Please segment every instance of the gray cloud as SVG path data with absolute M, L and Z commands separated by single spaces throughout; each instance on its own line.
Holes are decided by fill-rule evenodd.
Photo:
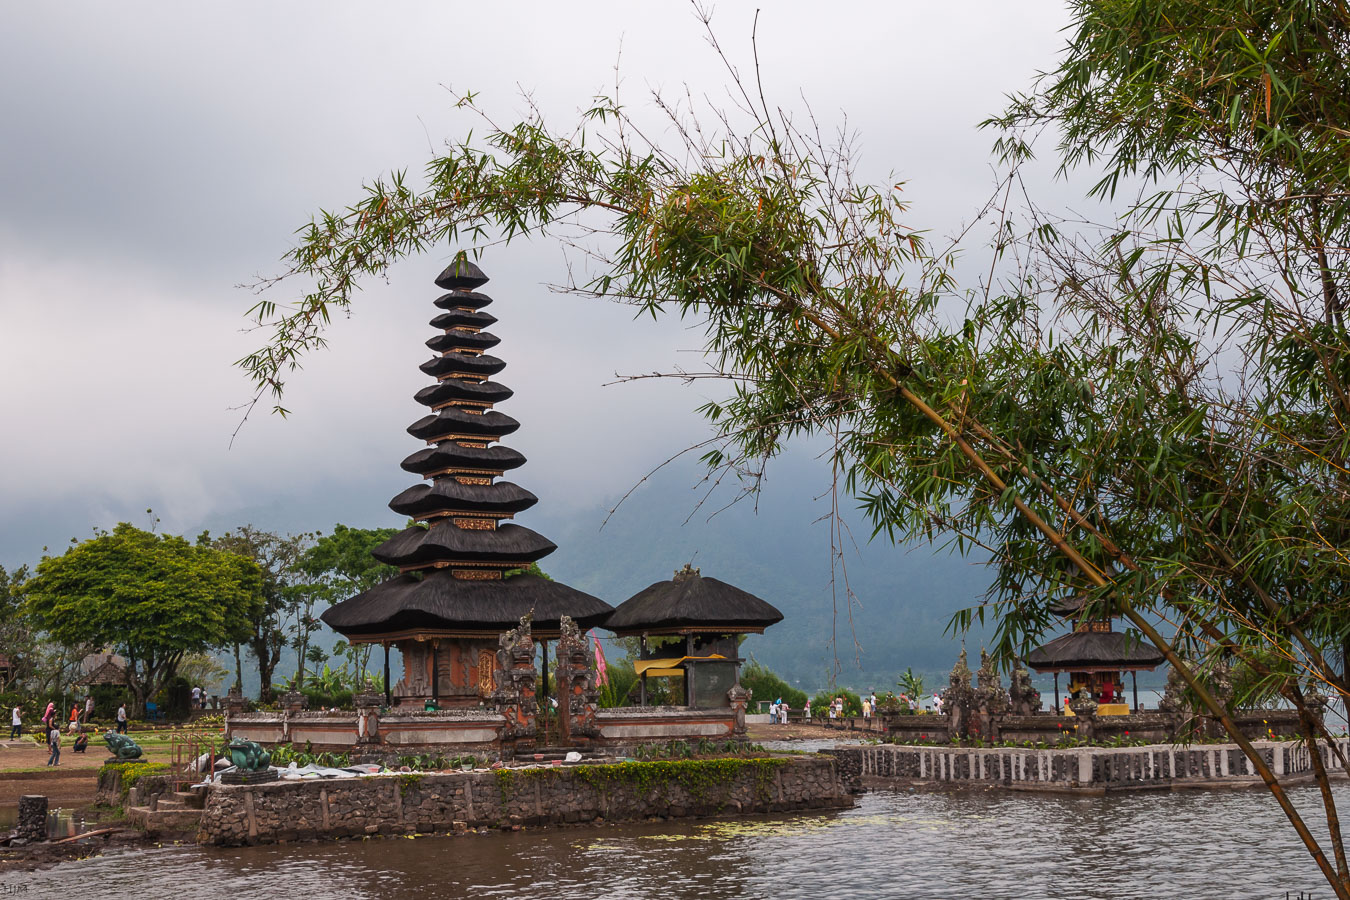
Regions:
M 383 503 L 409 481 L 396 464 L 413 446 L 402 430 L 414 417 L 435 275 L 450 252 L 408 261 L 362 293 L 354 315 L 333 327 L 332 346 L 290 379 L 290 420 L 256 414 L 232 449 L 227 444 L 250 388 L 231 364 L 261 339 L 240 331 L 249 296 L 232 285 L 271 270 L 308 214 L 356 199 L 360 181 L 393 168 L 420 170 L 430 151 L 474 125 L 441 85 L 475 89 L 502 119 L 523 111 L 516 87 L 527 89 L 552 122 L 566 123 L 612 80 L 622 45 L 625 98 L 640 114 L 654 87 L 724 98 L 726 77 L 685 4 L 313 4 L 8 4 L 0 13 L 0 121 L 0 372 L 4 439 L 0 443 L 0 564 L 34 562 L 42 549 L 155 508 L 167 530 L 188 532 L 243 523 L 295 529 L 395 522 Z M 847 119 L 859 131 L 864 176 L 908 178 L 916 224 L 942 232 L 956 226 L 989 190 L 988 139 L 973 127 L 1054 58 L 1065 14 L 1059 4 L 928 4 L 774 3 L 760 14 L 760 51 L 766 85 L 778 102 L 800 108 L 800 90 L 830 128 Z M 485 260 L 508 368 L 501 379 L 518 391 L 504 410 L 524 423 L 510 441 L 531 459 L 518 480 L 539 494 L 552 514 L 614 499 L 668 454 L 707 434 L 694 412 L 706 389 L 654 383 L 603 388 L 615 375 L 688 365 L 701 337 L 675 322 L 635 321 L 629 308 L 550 294 L 542 285 L 564 278 L 560 248 L 539 240 L 494 250 Z M 753 4 L 726 3 L 715 16 L 721 40 L 747 75 Z

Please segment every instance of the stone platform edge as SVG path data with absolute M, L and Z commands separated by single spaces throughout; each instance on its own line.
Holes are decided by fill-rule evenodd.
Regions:
M 849 790 L 860 791 L 866 787 L 924 784 L 948 786 L 997 787 L 1025 790 L 1103 792 L 1125 790 L 1256 785 L 1263 784 L 1250 761 L 1236 744 L 1210 744 L 1194 746 L 1155 745 L 1114 748 L 1089 747 L 1058 749 L 987 748 L 887 745 L 836 748 L 826 752 L 838 759 L 840 776 Z M 1262 741 L 1253 743 L 1273 772 L 1282 779 L 1300 780 L 1312 775 L 1311 754 L 1304 743 L 1292 741 Z M 1330 746 L 1319 744 L 1325 767 L 1331 772 L 1341 770 Z M 1341 738 L 1334 741 L 1342 753 L 1350 753 L 1350 739 Z
M 402 774 L 237 786 L 217 785 L 210 787 L 196 840 L 201 844 L 223 846 L 384 835 L 451 833 L 484 827 L 504 828 L 603 821 L 639 821 L 652 817 L 706 817 L 852 807 L 854 798 L 841 778 L 836 759 L 826 756 L 660 761 L 426 774 Z

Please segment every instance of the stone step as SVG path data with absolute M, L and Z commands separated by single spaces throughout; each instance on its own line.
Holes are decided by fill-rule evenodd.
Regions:
M 167 833 L 179 833 L 194 832 L 198 829 L 203 812 L 195 809 L 165 809 L 161 800 L 161 807 L 157 810 L 152 810 L 148 807 L 131 807 L 126 810 L 126 821 L 132 826 L 142 828 L 149 837 Z
M 205 808 L 206 794 L 204 790 L 196 790 L 194 791 L 177 791 L 163 799 L 171 799 L 182 804 L 183 808 L 195 809 L 200 810 Z

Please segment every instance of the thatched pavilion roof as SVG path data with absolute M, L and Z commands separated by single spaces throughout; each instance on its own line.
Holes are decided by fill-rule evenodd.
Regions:
M 652 584 L 621 604 L 604 624 L 607 629 L 621 635 L 683 629 L 732 633 L 760 632 L 783 619 L 782 613 L 769 603 L 739 588 L 716 579 L 702 576 L 698 570 L 685 566 L 673 579 Z
M 1156 648 L 1140 642 L 1138 638 L 1122 632 L 1106 631 L 1076 631 L 1053 640 L 1032 651 L 1027 657 L 1027 665 L 1039 672 L 1070 671 L 1095 671 L 1151 670 L 1162 664 L 1165 658 Z
M 540 637 L 557 636 L 561 615 L 570 615 L 583 630 L 601 624 L 613 609 L 602 600 L 558 582 L 525 573 L 502 580 L 464 580 L 453 577 L 448 569 L 439 569 L 420 579 L 411 574 L 400 576 L 329 608 L 321 617 L 326 624 L 350 638 L 389 636 L 421 632 L 450 635 L 499 633 L 515 626 L 523 615 L 533 614 L 533 632 Z

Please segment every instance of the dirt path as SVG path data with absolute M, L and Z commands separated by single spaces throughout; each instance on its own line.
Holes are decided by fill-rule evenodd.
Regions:
M 92 745 L 84 754 L 74 754 L 68 743 L 63 747 L 60 766 L 47 768 L 48 752 L 46 748 L 27 741 L 11 742 L 0 742 L 0 806 L 16 806 L 21 795 L 38 794 L 48 796 L 50 805 L 68 807 L 89 805 L 94 801 L 97 784 L 97 773 L 108 755 L 104 747 Z
M 747 738 L 753 742 L 773 741 L 818 740 L 856 741 L 860 737 L 869 735 L 865 732 L 856 732 L 813 725 L 793 724 L 786 725 L 750 724 L 747 728 Z

